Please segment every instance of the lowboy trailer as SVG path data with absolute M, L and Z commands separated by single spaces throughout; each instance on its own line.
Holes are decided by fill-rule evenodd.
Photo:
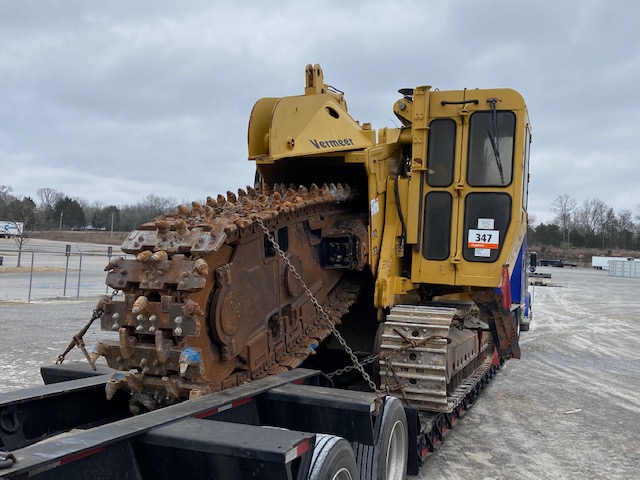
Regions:
M 41 368 L 45 386 L 0 394 L 0 479 L 66 479 L 70 478 L 131 479 L 213 478 L 240 479 L 246 478 L 267 479 L 358 478 L 354 454 L 371 461 L 366 478 L 403 478 L 390 475 L 395 467 L 402 468 L 403 460 L 400 456 L 406 455 L 407 473 L 414 476 L 445 435 L 465 413 L 500 366 L 497 360 L 451 413 L 426 414 L 413 407 L 405 406 L 395 397 L 377 398 L 375 393 L 331 388 L 331 382 L 321 371 L 297 369 L 137 416 L 131 416 L 126 395 L 121 391 L 108 401 L 103 392 L 113 373 L 104 367 L 93 373 L 85 364 L 58 365 Z M 386 475 L 373 468 L 381 464 L 387 469 Z

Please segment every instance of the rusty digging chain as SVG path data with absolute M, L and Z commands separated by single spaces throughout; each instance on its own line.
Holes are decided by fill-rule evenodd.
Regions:
M 312 303 L 323 319 L 330 328 L 333 334 L 350 358 L 354 366 L 360 373 L 369 386 L 376 394 L 380 399 L 384 394 L 377 387 L 369 375 L 364 369 L 363 365 L 358 359 L 343 337 L 338 331 L 326 312 L 317 300 L 302 278 L 288 258 L 266 226 L 260 218 L 255 219 L 276 251 L 285 263 L 302 287 Z

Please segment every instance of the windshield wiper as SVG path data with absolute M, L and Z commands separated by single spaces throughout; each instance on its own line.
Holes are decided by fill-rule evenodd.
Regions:
M 496 161 L 497 166 L 500 176 L 501 184 L 505 185 L 503 168 L 502 163 L 500 158 L 499 145 L 498 126 L 496 106 L 497 98 L 491 98 L 486 101 L 489 103 L 491 111 L 491 125 L 493 133 L 487 129 L 487 132 L 493 151 Z

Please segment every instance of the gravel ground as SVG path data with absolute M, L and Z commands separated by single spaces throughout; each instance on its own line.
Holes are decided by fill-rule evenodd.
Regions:
M 627 479 L 640 478 L 640 360 L 637 351 L 640 344 L 640 279 L 609 278 L 606 272 L 544 268 L 553 275 L 554 287 L 534 287 L 534 317 L 530 331 L 521 335 L 522 359 L 509 361 L 489 385 L 466 416 L 446 438 L 415 479 Z M 0 341 L 0 392 L 40 384 L 39 367 L 53 362 L 66 347 L 70 339 L 89 319 L 98 296 L 76 301 L 40 301 L 29 304 L 0 302 L 0 321 L 3 331 Z M 88 345 L 108 335 L 96 325 L 87 333 L 86 340 Z M 69 361 L 82 361 L 82 354 L 75 349 L 68 356 Z M 5 281 L 0 273 L 0 292 Z
M 640 280 L 608 277 L 607 272 L 584 269 L 575 270 L 544 268 L 540 271 L 552 273 L 554 287 L 534 287 L 534 317 L 530 331 L 521 334 L 522 359 L 509 361 L 485 390 L 469 413 L 440 446 L 417 478 L 430 479 L 629 479 L 640 478 L 640 358 L 637 353 L 640 342 Z

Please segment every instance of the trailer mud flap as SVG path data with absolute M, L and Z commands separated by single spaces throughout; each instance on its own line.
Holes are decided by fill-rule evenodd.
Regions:
M 521 359 L 521 357 L 515 312 L 502 308 L 502 294 L 497 294 L 492 290 L 481 290 L 472 293 L 472 298 L 476 303 L 480 309 L 485 321 L 489 324 L 494 344 L 500 357 Z

